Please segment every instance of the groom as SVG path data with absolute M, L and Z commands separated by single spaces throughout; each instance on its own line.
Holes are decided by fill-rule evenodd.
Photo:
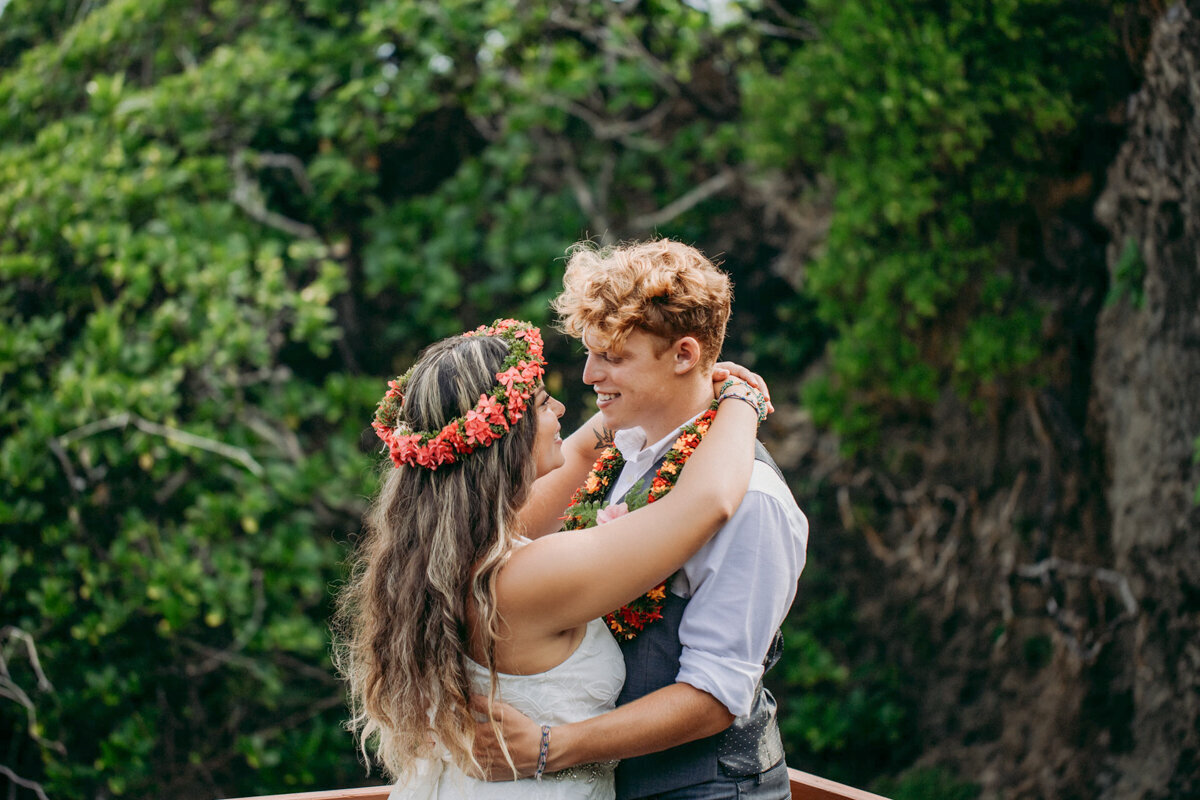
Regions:
M 773 697 L 762 685 L 762 675 L 778 660 L 782 642 L 778 630 L 791 604 L 805 560 L 808 525 L 776 467 L 760 444 L 748 493 L 731 520 L 668 581 L 661 621 L 650 622 L 634 640 L 622 643 L 627 678 L 615 710 L 595 718 L 553 728 L 546 763 L 548 773 L 583 763 L 621 759 L 616 776 L 617 800 L 640 798 L 788 798 L 790 794 Z M 606 498 L 615 505 L 642 478 L 648 486 L 682 428 L 707 409 L 713 397 L 712 376 L 731 310 L 730 279 L 696 249 L 667 239 L 613 248 L 576 247 L 567 265 L 563 293 L 553 302 L 565 332 L 581 339 L 588 355 L 582 379 L 596 390 L 599 415 L 564 442 L 565 466 L 536 484 L 528 516 L 532 534 L 556 529 L 571 490 L 582 483 L 591 462 L 610 439 L 626 462 Z M 531 775 L 539 756 L 540 726 L 504 705 L 498 718 L 518 770 Z M 495 779 L 512 778 L 489 724 L 478 724 L 476 753 Z

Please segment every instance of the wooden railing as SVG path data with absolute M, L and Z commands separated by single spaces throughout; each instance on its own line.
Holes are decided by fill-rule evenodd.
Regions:
M 887 800 L 881 796 L 788 768 L 792 800 Z M 254 798 L 242 798 L 238 800 L 387 800 L 391 786 L 375 786 L 360 788 L 285 794 Z

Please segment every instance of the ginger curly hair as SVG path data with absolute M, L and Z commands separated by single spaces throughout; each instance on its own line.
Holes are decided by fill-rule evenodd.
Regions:
M 559 328 L 569 336 L 582 339 L 585 329 L 600 337 L 606 347 L 619 351 L 628 335 L 637 328 L 671 343 L 684 336 L 694 336 L 702 347 L 701 367 L 708 370 L 719 356 L 731 310 L 732 292 L 729 276 L 695 248 L 666 238 L 651 241 L 602 247 L 589 242 L 580 242 L 570 248 L 564 278 L 564 290 L 551 304 L 560 317 Z

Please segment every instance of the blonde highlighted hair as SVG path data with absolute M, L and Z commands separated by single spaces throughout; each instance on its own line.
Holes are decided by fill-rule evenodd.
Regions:
M 694 336 L 702 347 L 701 367 L 710 368 L 720 353 L 731 308 L 732 294 L 729 277 L 695 248 L 666 238 L 642 243 L 602 247 L 586 241 L 572 246 L 564 277 L 564 290 L 551 304 L 559 315 L 561 331 L 578 339 L 586 332 L 599 337 L 604 346 L 619 351 L 628 335 L 637 328 L 672 343 L 683 336 Z
M 348 685 L 351 717 L 347 725 L 356 735 L 365 760 L 372 749 L 392 779 L 405 779 L 416 759 L 429 755 L 436 740 L 462 768 L 475 763 L 471 752 L 474 724 L 467 704 L 472 690 L 465 661 L 475 651 L 491 675 L 490 699 L 495 700 L 497 682 L 493 656 L 501 622 L 496 603 L 495 579 L 517 536 L 516 516 L 535 477 L 536 414 L 526 414 L 505 436 L 461 462 L 436 469 L 388 465 L 382 489 L 365 517 L 363 535 L 353 559 L 350 581 L 338 596 L 334 620 L 334 662 Z M 481 393 L 490 391 L 509 347 L 502 339 L 482 336 L 448 339 L 430 346 L 421 356 L 405 389 L 403 420 L 415 430 L 436 429 L 471 409 Z

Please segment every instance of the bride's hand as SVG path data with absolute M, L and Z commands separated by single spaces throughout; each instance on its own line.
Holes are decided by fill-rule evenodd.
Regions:
M 769 389 L 765 381 L 761 376 L 734 362 L 719 362 L 714 365 L 713 378 L 714 387 L 721 385 L 731 377 L 743 380 L 756 389 L 762 392 L 767 402 L 767 412 L 771 413 L 775 410 L 770 398 Z
M 541 727 L 507 703 L 497 700 L 494 705 L 493 715 L 503 734 L 517 772 L 517 777 L 531 777 L 536 771 L 541 743 Z M 484 779 L 491 781 L 510 781 L 515 778 L 491 723 L 488 718 L 488 702 L 486 697 L 472 694 L 469 707 L 476 718 L 473 750 L 475 758 L 484 769 Z

